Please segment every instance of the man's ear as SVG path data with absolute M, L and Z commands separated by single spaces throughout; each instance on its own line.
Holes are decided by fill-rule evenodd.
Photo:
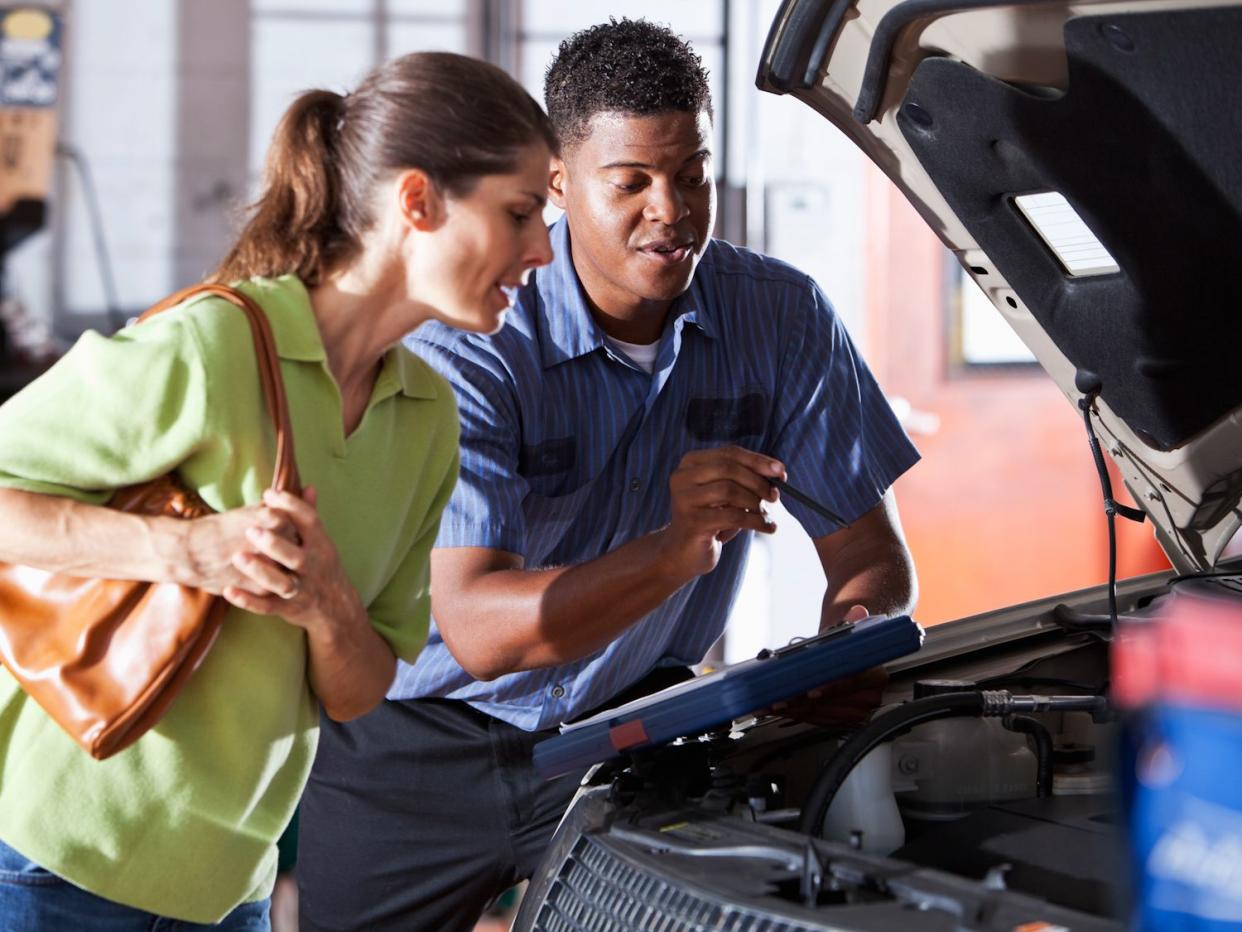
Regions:
M 398 209 L 404 221 L 420 231 L 427 232 L 434 230 L 444 222 L 446 211 L 443 195 L 427 174 L 420 169 L 407 169 L 398 176 L 394 189 Z
M 567 171 L 565 162 L 562 158 L 554 156 L 551 160 L 548 186 L 549 198 L 556 207 L 562 210 L 566 209 L 565 195 Z

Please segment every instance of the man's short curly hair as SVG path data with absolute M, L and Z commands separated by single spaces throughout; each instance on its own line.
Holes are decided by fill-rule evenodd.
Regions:
M 689 43 L 666 27 L 641 20 L 615 19 L 577 32 L 563 41 L 545 76 L 545 99 L 548 112 L 562 142 L 571 145 L 586 139 L 589 121 L 599 112 L 614 112 L 637 115 L 675 111 L 713 115 L 707 71 Z

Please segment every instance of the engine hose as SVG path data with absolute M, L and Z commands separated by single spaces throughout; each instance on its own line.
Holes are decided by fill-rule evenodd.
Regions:
M 901 734 L 918 725 L 942 718 L 967 716 L 978 717 L 984 714 L 984 693 L 975 691 L 940 694 L 910 701 L 879 716 L 844 742 L 834 757 L 818 777 L 802 809 L 799 830 L 804 834 L 817 836 L 834 797 L 857 763 L 878 745 Z
M 1029 735 L 1033 738 L 1036 747 L 1037 767 L 1036 792 L 1037 797 L 1048 797 L 1052 796 L 1053 774 L 1053 742 L 1048 729 L 1036 719 L 1021 715 L 1009 715 L 1002 718 L 1002 724 L 1008 730 Z

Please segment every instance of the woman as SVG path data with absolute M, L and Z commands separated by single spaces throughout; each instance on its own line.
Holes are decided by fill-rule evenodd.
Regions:
M 509 304 L 505 291 L 552 257 L 541 213 L 553 135 L 544 113 L 512 79 L 491 65 L 451 54 L 415 54 L 380 67 L 348 96 L 312 90 L 295 101 L 279 126 L 268 157 L 266 188 L 239 240 L 213 278 L 239 286 L 259 302 L 273 327 L 291 414 L 304 498 L 266 491 L 274 453 L 246 321 L 240 310 L 216 298 L 195 299 L 107 339 L 89 333 L 48 373 L 0 410 L 0 560 L 81 576 L 173 581 L 222 594 L 232 607 L 217 642 L 163 721 L 127 750 L 98 763 L 76 747 L 3 671 L 0 675 L 0 909 L 5 928 L 144 930 L 163 917 L 229 929 L 265 929 L 278 837 L 293 813 L 314 754 L 318 703 L 337 721 L 359 716 L 383 699 L 398 658 L 414 659 L 428 624 L 428 553 L 457 474 L 457 414 L 449 387 L 398 341 L 429 318 L 469 331 L 496 331 Z M 116 489 L 174 469 L 218 514 L 193 521 L 136 517 L 98 506 Z

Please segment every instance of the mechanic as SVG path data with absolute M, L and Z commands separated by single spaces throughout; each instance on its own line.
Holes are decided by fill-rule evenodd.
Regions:
M 461 475 L 433 553 L 433 625 L 428 646 L 413 665 L 402 664 L 388 698 L 375 712 L 345 725 L 324 719 L 317 762 L 303 803 L 299 875 L 303 929 L 470 929 L 490 901 L 535 869 L 581 775 L 543 782 L 531 766 L 531 748 L 565 721 L 681 679 L 721 634 L 740 583 L 751 533 L 775 530 L 762 507 L 778 498 L 770 480 L 785 477 L 845 519 L 844 528 L 791 500 L 787 509 L 813 537 L 827 580 L 820 627 L 867 614 L 908 613 L 916 597 L 915 575 L 890 485 L 919 458 L 818 285 L 788 265 L 712 239 L 715 198 L 711 162 L 712 109 L 706 72 L 687 42 L 661 26 L 625 19 L 583 30 L 563 42 L 546 76 L 546 101 L 564 149 L 551 163 L 549 196 L 566 214 L 551 230 L 555 259 L 520 291 L 506 327 L 493 336 L 464 335 L 429 323 L 409 343 L 454 385 L 462 419 Z

